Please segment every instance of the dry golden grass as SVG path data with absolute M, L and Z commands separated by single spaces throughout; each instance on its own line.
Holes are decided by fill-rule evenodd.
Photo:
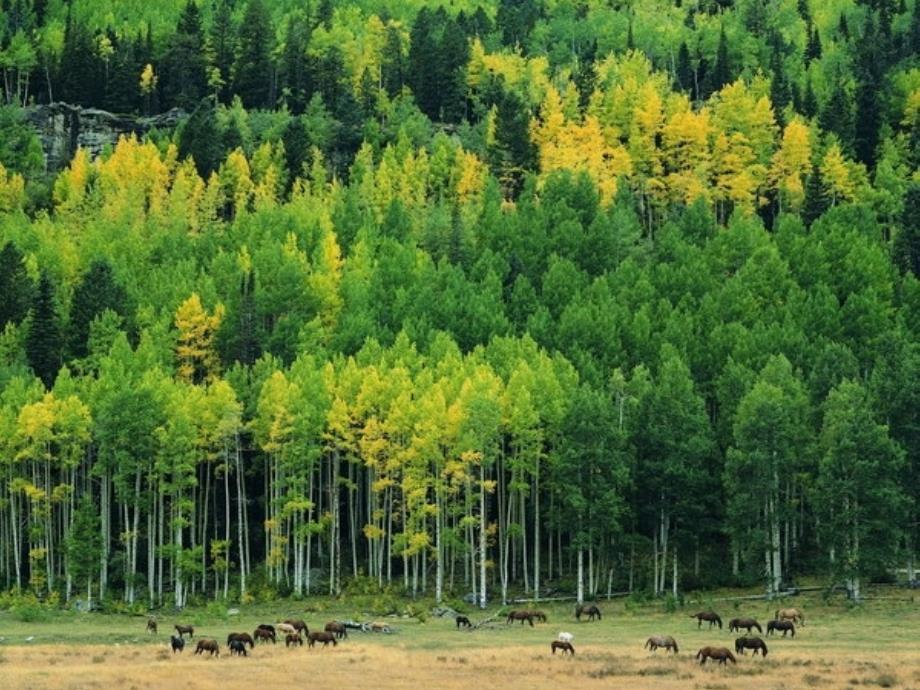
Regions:
M 51 645 L 4 648 L 0 665 L 0 686 L 7 688 L 68 690 L 90 688 L 151 689 L 155 688 L 248 689 L 268 690 L 292 685 L 297 687 L 451 689 L 506 687 L 554 690 L 566 687 L 591 688 L 627 687 L 637 690 L 745 688 L 749 690 L 774 690 L 782 688 L 812 688 L 881 687 L 920 688 L 920 654 L 910 651 L 849 654 L 840 649 L 828 649 L 826 653 L 788 652 L 763 659 L 743 658 L 736 667 L 699 667 L 692 657 L 695 650 L 682 651 L 677 657 L 655 656 L 634 647 L 583 646 L 574 658 L 552 657 L 547 645 L 506 646 L 434 651 L 379 644 L 375 638 L 363 637 L 326 649 L 259 646 L 249 658 L 227 658 L 225 648 L 220 659 L 194 656 L 190 649 L 174 656 L 162 645 L 105 647 L 97 645 Z

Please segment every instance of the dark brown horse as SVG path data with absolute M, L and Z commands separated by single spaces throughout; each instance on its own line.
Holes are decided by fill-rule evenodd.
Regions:
M 173 653 L 180 652 L 184 650 L 185 643 L 184 638 L 172 635 L 170 639 L 171 647 Z
M 752 649 L 755 656 L 759 653 L 761 653 L 763 657 L 766 657 L 768 652 L 767 646 L 763 640 L 758 637 L 745 636 L 736 639 L 735 644 L 736 653 L 744 655 L 744 649 Z
M 709 621 L 709 628 L 711 629 L 713 625 L 718 624 L 719 629 L 722 629 L 722 621 L 718 614 L 711 612 L 699 612 L 690 616 L 692 618 L 696 618 L 698 621 L 698 629 L 700 628 L 703 621 Z
M 306 624 L 303 620 L 295 619 L 288 619 L 284 621 L 284 623 L 293 627 L 298 634 L 303 633 L 301 634 L 306 635 L 310 632 Z
M 230 655 L 232 656 L 235 654 L 241 656 L 248 656 L 245 644 L 242 640 L 234 639 L 229 642 L 228 646 L 230 650 Z
M 237 632 L 235 633 L 230 633 L 227 639 L 227 643 L 228 647 L 233 641 L 239 641 L 250 646 L 250 648 L 254 648 L 254 640 L 252 636 L 245 632 Z
M 602 618 L 600 609 L 595 605 L 587 605 L 587 606 L 579 604 L 575 610 L 575 615 L 577 620 L 580 621 L 582 615 L 587 615 L 590 621 L 594 621 L 596 617 L 599 621 Z
M 700 649 L 696 655 L 696 658 L 701 660 L 699 664 L 704 665 L 707 659 L 717 660 L 720 664 L 724 665 L 728 660 L 736 665 L 736 660 L 734 656 L 728 648 L 720 647 L 711 647 L 707 646 Z
M 752 628 L 756 628 L 760 634 L 763 632 L 761 626 L 755 619 L 747 618 L 736 618 L 729 621 L 729 632 L 739 632 L 743 627 L 749 634 Z
M 557 650 L 561 650 L 562 654 L 564 655 L 568 653 L 574 656 L 575 652 L 573 645 L 569 642 L 565 641 L 556 640 L 551 643 L 551 649 L 553 654 L 555 654 Z
M 219 657 L 220 655 L 218 642 L 214 639 L 200 639 L 197 644 L 195 654 L 201 654 L 208 651 L 212 657 L 215 655 Z
M 785 638 L 791 630 L 791 637 L 794 638 L 796 632 L 794 623 L 788 620 L 774 620 L 768 622 L 766 634 L 769 635 L 776 631 L 782 631 Z
M 153 617 L 148 617 L 146 625 L 146 632 L 151 632 L 149 633 L 157 634 L 158 630 L 157 620 Z
M 184 634 L 189 634 L 190 638 L 194 637 L 193 636 L 194 630 L 194 625 L 175 625 L 174 627 L 176 631 L 180 637 L 184 637 Z
M 334 633 L 326 631 L 315 631 L 308 634 L 307 638 L 309 647 L 313 648 L 316 642 L 323 642 L 323 647 L 327 647 L 330 642 L 335 646 L 337 645 L 336 637 Z
M 254 638 L 263 642 L 271 641 L 273 644 L 276 643 L 276 636 L 274 630 L 260 627 L 254 631 Z
M 532 610 L 529 612 L 534 619 L 544 623 L 547 622 L 547 618 L 546 614 L 542 611 L 538 610 Z
M 338 639 L 347 638 L 348 636 L 346 627 L 343 622 L 333 621 L 325 623 L 324 630 L 325 632 L 334 633 Z
M 286 647 L 289 647 L 293 645 L 302 646 L 303 644 L 303 640 L 299 634 L 286 634 L 285 641 Z
M 513 610 L 508 613 L 506 624 L 516 621 L 520 621 L 522 625 L 526 620 L 532 628 L 534 625 L 533 620 L 534 616 L 531 611 L 521 611 Z
M 659 648 L 665 648 L 667 653 L 673 650 L 675 654 L 679 652 L 678 646 L 676 640 L 670 636 L 651 636 L 646 642 L 645 647 L 654 652 Z
M 461 615 L 457 615 L 455 619 L 457 629 L 463 627 L 472 628 L 472 624 L 467 616 Z

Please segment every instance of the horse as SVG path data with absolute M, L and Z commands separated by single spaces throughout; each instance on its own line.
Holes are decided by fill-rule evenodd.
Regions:
M 665 648 L 667 653 L 673 650 L 675 654 L 679 652 L 678 644 L 672 636 L 651 636 L 646 643 L 644 647 L 654 652 L 659 648 Z
M 239 632 L 235 633 L 229 633 L 227 640 L 227 645 L 230 646 L 231 642 L 238 641 L 244 644 L 248 644 L 250 648 L 254 648 L 254 640 L 252 636 L 245 632 Z
M 270 632 L 274 635 L 276 631 L 274 626 L 270 624 L 258 624 L 257 629 L 265 630 Z
M 704 665 L 707 659 L 717 660 L 720 664 L 725 665 L 727 661 L 731 661 L 733 664 L 737 664 L 735 657 L 728 648 L 720 647 L 712 647 L 708 646 L 700 649 L 695 657 L 701 660 L 699 664 Z
M 307 638 L 308 640 L 308 647 L 313 648 L 316 642 L 323 642 L 324 649 L 331 642 L 335 648 L 337 645 L 336 637 L 332 632 L 324 631 L 315 631 L 308 634 Z
M 180 652 L 184 651 L 185 642 L 184 638 L 171 635 L 170 641 L 171 643 L 171 648 L 173 653 Z
M 158 626 L 156 618 L 152 617 L 148 617 L 146 625 L 146 632 L 151 632 L 149 633 L 157 634 L 158 630 Z
M 756 628 L 760 634 L 763 632 L 761 626 L 756 620 L 749 618 L 736 618 L 729 621 L 729 632 L 740 632 L 740 628 L 745 628 L 748 633 L 750 633 L 752 628 Z
M 744 655 L 744 649 L 753 649 L 753 655 L 755 656 L 759 653 L 761 653 L 763 657 L 766 657 L 768 652 L 767 646 L 761 638 L 745 636 L 736 639 L 735 644 L 736 653 Z
M 595 616 L 599 621 L 602 618 L 600 609 L 595 605 L 589 605 L 587 606 L 579 604 L 575 610 L 575 615 L 577 620 L 580 621 L 582 615 L 587 615 L 589 618 L 589 622 L 595 620 Z
M 533 618 L 541 622 L 545 623 L 547 622 L 547 618 L 546 614 L 542 611 L 538 610 L 532 610 L 529 612 Z
M 298 630 L 292 625 L 288 623 L 278 623 L 276 627 L 277 632 L 281 634 L 299 634 Z
M 457 629 L 463 627 L 472 628 L 472 624 L 467 616 L 461 615 L 457 615 L 455 619 Z
M 575 652 L 574 648 L 571 643 L 572 642 L 556 640 L 551 643 L 551 649 L 554 656 L 557 649 L 562 651 L 563 656 L 568 653 L 574 656 Z
M 714 624 L 718 624 L 719 629 L 722 629 L 722 621 L 718 614 L 711 612 L 699 612 L 690 616 L 692 618 L 698 618 L 698 629 L 700 628 L 703 621 L 709 621 L 709 629 L 711 629 Z
M 276 643 L 276 636 L 273 628 L 269 629 L 265 627 L 260 626 L 255 630 L 253 635 L 255 639 L 260 641 L 265 642 L 270 640 L 273 644 Z
M 778 609 L 775 613 L 774 619 L 779 620 L 788 620 L 801 625 L 805 624 L 803 612 L 796 608 L 786 608 L 782 609 Z
M 184 634 L 189 634 L 190 638 L 194 637 L 193 636 L 194 630 L 194 625 L 175 625 L 174 627 L 176 631 L 180 637 L 184 637 Z
M 557 636 L 557 640 L 561 642 L 567 642 L 571 643 L 574 638 L 573 634 L 569 632 L 560 632 Z
M 241 656 L 248 656 L 245 644 L 242 640 L 238 639 L 233 639 L 228 642 L 228 646 L 230 650 L 230 655 L 232 656 L 235 654 Z
M 285 638 L 285 644 L 287 648 L 293 645 L 303 646 L 303 640 L 299 634 L 287 634 Z
M 298 633 L 302 633 L 306 635 L 310 632 L 306 624 L 303 620 L 295 619 L 288 619 L 284 621 L 285 624 L 293 626 Z
M 381 622 L 374 622 L 369 625 L 369 631 L 376 633 L 380 633 L 391 634 L 393 631 L 387 623 Z
M 783 637 L 785 638 L 788 632 L 792 633 L 791 637 L 795 638 L 795 626 L 790 620 L 774 620 L 768 622 L 766 634 L 769 635 L 776 631 L 783 631 Z
M 336 621 L 330 621 L 325 624 L 324 631 L 327 632 L 334 633 L 338 639 L 347 638 L 348 636 L 346 627 L 343 623 Z
M 513 610 L 508 613 L 506 624 L 516 621 L 520 621 L 523 626 L 524 621 L 526 621 L 530 624 L 531 627 L 534 627 L 533 619 L 534 617 L 532 612 L 528 611 L 519 611 Z
M 218 642 L 214 639 L 200 639 L 197 644 L 195 654 L 201 654 L 204 652 L 209 652 L 212 657 L 215 655 L 219 657 L 220 655 Z

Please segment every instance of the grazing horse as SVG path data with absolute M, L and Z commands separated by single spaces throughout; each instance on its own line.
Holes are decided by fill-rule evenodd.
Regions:
M 256 627 L 259 629 L 269 631 L 274 635 L 275 633 L 275 628 L 273 625 L 269 624 L 260 624 Z
M 546 614 L 542 611 L 538 610 L 533 610 L 529 612 L 533 618 L 541 622 L 545 623 L 547 622 L 547 618 Z
M 276 643 L 276 635 L 273 628 L 271 629 L 266 628 L 261 626 L 255 630 L 253 635 L 255 639 L 260 641 L 265 642 L 270 640 L 273 644 Z
M 325 632 L 334 633 L 337 638 L 340 639 L 348 637 L 346 626 L 342 623 L 337 621 L 330 621 L 325 624 L 324 629 Z
M 803 612 L 796 608 L 784 608 L 776 611 L 774 618 L 777 620 L 788 620 L 801 625 L 805 624 Z
M 148 617 L 146 625 L 146 632 L 151 632 L 149 633 L 157 634 L 158 628 L 157 620 L 153 617 Z
M 707 659 L 717 660 L 720 664 L 725 665 L 727 661 L 731 661 L 735 665 L 737 660 L 728 648 L 720 647 L 712 647 L 708 646 L 700 649 L 696 655 L 696 658 L 701 659 L 700 664 L 704 665 Z
M 175 625 L 174 627 L 176 631 L 180 637 L 184 637 L 184 634 L 189 634 L 190 638 L 194 637 L 193 636 L 194 630 L 194 625 Z
M 551 649 L 554 656 L 557 649 L 561 650 L 563 655 L 567 653 L 574 655 L 575 651 L 573 645 L 567 641 L 556 640 L 551 643 Z
M 299 634 L 297 629 L 293 625 L 286 623 L 278 623 L 276 627 L 277 632 L 281 634 Z
M 285 624 L 290 625 L 300 634 L 306 635 L 310 632 L 306 624 L 303 620 L 295 619 L 288 619 L 284 621 Z
M 307 638 L 308 640 L 308 647 L 313 648 L 316 642 L 323 642 L 324 649 L 331 642 L 333 646 L 337 646 L 336 636 L 332 632 L 324 631 L 315 631 L 308 634 Z
M 534 617 L 532 612 L 528 611 L 519 611 L 513 610 L 508 613 L 506 624 L 516 621 L 520 621 L 522 625 L 526 620 L 532 628 L 534 626 L 533 619 Z
M 563 642 L 567 642 L 571 643 L 574 638 L 574 634 L 567 632 L 560 632 L 557 636 L 557 640 Z
M 204 652 L 209 652 L 212 657 L 215 655 L 220 656 L 218 640 L 212 639 L 200 639 L 197 644 L 195 654 L 201 654 Z
M 749 634 L 752 628 L 756 628 L 760 634 L 763 632 L 761 626 L 755 619 L 747 618 L 736 618 L 729 621 L 729 632 L 739 632 L 743 627 Z
M 646 642 L 645 647 L 654 652 L 659 648 L 665 648 L 667 653 L 673 650 L 675 654 L 679 652 L 678 644 L 672 636 L 651 636 Z
M 791 637 L 795 638 L 795 626 L 790 620 L 774 620 L 768 622 L 766 634 L 769 635 L 776 631 L 783 631 L 783 637 L 786 638 L 788 631 L 792 633 Z
M 227 645 L 230 646 L 231 642 L 238 641 L 244 644 L 248 644 L 250 648 L 254 648 L 254 640 L 252 636 L 245 632 L 239 632 L 235 633 L 229 633 L 227 640 Z
M 763 657 L 766 657 L 768 652 L 767 646 L 761 638 L 757 637 L 744 636 L 736 639 L 735 644 L 736 653 L 744 655 L 744 649 L 753 649 L 753 655 L 755 656 L 759 653 L 761 653 Z
M 228 645 L 230 650 L 230 655 L 232 656 L 235 654 L 241 656 L 248 656 L 245 644 L 242 640 L 234 639 L 229 641 Z
M 287 648 L 293 645 L 303 646 L 303 640 L 299 634 L 287 634 L 285 638 L 285 644 Z
M 718 624 L 719 629 L 722 629 L 722 621 L 718 614 L 711 612 L 699 612 L 690 616 L 692 618 L 698 618 L 698 629 L 700 628 L 703 621 L 708 621 L 710 630 L 714 624 Z
M 600 609 L 595 605 L 589 605 L 587 606 L 579 604 L 575 610 L 575 615 L 577 620 L 580 621 L 582 615 L 587 615 L 589 618 L 589 622 L 595 620 L 595 616 L 599 620 L 602 618 Z
M 173 653 L 180 652 L 184 651 L 185 642 L 184 638 L 171 635 L 170 641 L 171 647 Z
M 468 617 L 463 615 L 457 615 L 455 619 L 456 626 L 459 630 L 459 628 L 464 627 L 471 628 L 472 624 Z

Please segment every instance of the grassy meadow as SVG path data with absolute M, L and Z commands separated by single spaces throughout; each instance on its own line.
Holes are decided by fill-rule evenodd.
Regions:
M 784 603 L 804 609 L 807 625 L 798 627 L 796 639 L 768 638 L 768 658 L 740 657 L 736 667 L 700 667 L 692 656 L 703 645 L 732 647 L 736 634 L 727 632 L 729 618 L 752 615 L 764 625 L 777 605 L 761 601 L 719 601 L 727 593 L 666 613 L 660 604 L 638 604 L 624 600 L 599 603 L 604 614 L 602 622 L 576 622 L 569 602 L 539 606 L 548 613 L 549 622 L 532 627 L 498 621 L 473 631 L 457 631 L 453 619 L 432 617 L 423 623 L 414 618 L 383 617 L 395 632 L 389 635 L 354 631 L 335 648 L 286 648 L 282 645 L 258 645 L 248 658 L 230 658 L 224 644 L 230 631 L 252 631 L 257 624 L 292 617 L 304 618 L 312 630 L 334 618 L 379 619 L 342 603 L 315 600 L 245 607 L 235 616 L 219 616 L 204 610 L 188 610 L 179 615 L 158 613 L 159 635 L 145 634 L 145 617 L 55 612 L 44 620 L 25 622 L 9 611 L 0 614 L 0 688 L 92 688 L 278 688 L 283 686 L 403 688 L 556 687 L 717 690 L 739 687 L 750 689 L 891 687 L 920 689 L 920 653 L 915 632 L 920 628 L 920 609 L 909 591 L 885 590 L 857 609 L 841 601 L 823 602 L 818 598 L 799 597 Z M 193 623 L 198 637 L 216 637 L 221 643 L 221 658 L 195 657 L 193 640 L 180 655 L 168 650 L 169 634 L 174 623 Z M 676 657 L 644 650 L 643 643 L 650 634 L 670 634 L 677 638 L 681 651 Z M 551 656 L 548 643 L 562 630 L 574 633 L 575 658 Z M 689 614 L 711 607 L 723 617 L 725 630 L 699 628 Z M 499 611 L 471 612 L 473 623 Z

